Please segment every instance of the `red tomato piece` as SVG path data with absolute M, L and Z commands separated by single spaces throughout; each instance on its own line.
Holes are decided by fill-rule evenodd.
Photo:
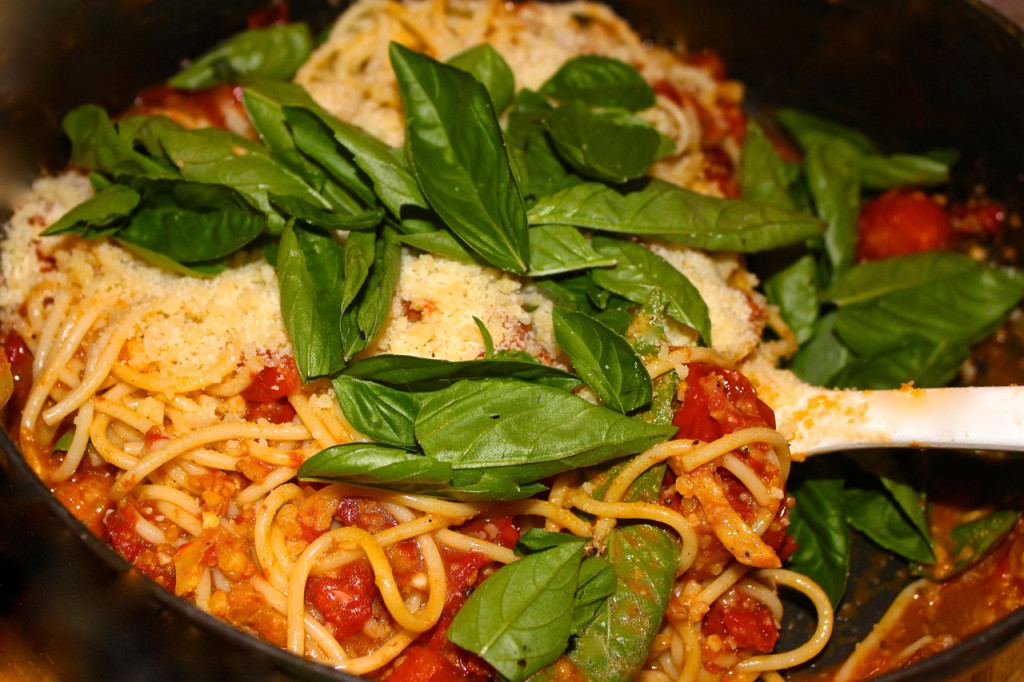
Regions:
M 674 416 L 673 423 L 678 429 L 676 439 L 696 439 L 708 442 L 747 427 L 764 427 L 775 428 L 774 412 L 759 398 L 749 380 L 739 372 L 702 363 L 689 363 L 683 404 Z
M 864 204 L 858 222 L 857 258 L 861 261 L 875 260 L 927 251 L 940 251 L 951 249 L 954 235 L 949 215 L 936 201 L 920 190 L 897 189 L 888 191 Z
M 276 358 L 271 357 L 268 363 L 258 374 L 254 375 L 252 384 L 242 392 L 242 397 L 249 401 L 259 403 L 270 403 L 284 397 L 301 386 L 301 379 L 294 361 L 289 355 Z
M 385 678 L 390 682 L 453 682 L 464 679 L 457 667 L 441 655 L 430 649 L 420 646 L 409 646 L 404 653 L 404 660 Z
M 247 29 L 256 29 L 274 26 L 280 26 L 289 23 L 291 14 L 290 6 L 288 2 L 275 2 L 260 10 L 254 11 L 247 16 Z
M 351 636 L 358 633 L 372 614 L 374 598 L 377 594 L 373 571 L 367 561 L 360 560 L 339 568 L 337 577 L 311 576 L 306 584 L 306 599 L 319 610 L 330 625 L 335 636 L 340 639 Z
M 737 649 L 770 653 L 774 648 L 779 636 L 779 631 L 770 610 L 761 603 L 744 595 L 732 603 L 724 604 L 721 600 L 714 603 L 705 616 L 702 629 L 705 635 L 718 635 L 723 638 L 728 637 L 734 640 Z
M 953 205 L 950 209 L 950 214 L 953 230 L 958 233 L 996 236 L 1002 233 L 1006 225 L 1007 219 L 1007 213 L 1005 205 L 996 201 L 983 198 L 981 199 L 971 199 L 966 203 Z
M 291 404 L 284 398 L 271 402 L 253 403 L 248 405 L 246 410 L 245 417 L 247 421 L 255 421 L 262 418 L 272 423 L 279 424 L 285 424 L 291 422 L 296 413 Z

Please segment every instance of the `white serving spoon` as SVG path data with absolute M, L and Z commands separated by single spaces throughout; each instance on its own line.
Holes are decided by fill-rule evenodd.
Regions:
M 804 390 L 789 390 L 777 396 L 773 403 L 780 429 L 789 439 L 794 459 L 801 460 L 808 456 L 849 449 L 885 447 L 921 447 L 1024 451 L 1024 387 L 983 387 L 862 391 L 829 390 L 802 384 Z

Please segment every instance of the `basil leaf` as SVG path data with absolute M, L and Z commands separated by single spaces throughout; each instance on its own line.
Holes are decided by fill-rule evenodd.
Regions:
M 560 369 L 522 360 L 505 360 L 498 358 L 486 360 L 452 361 L 403 355 L 380 354 L 356 360 L 343 371 L 345 375 L 374 381 L 407 390 L 428 391 L 444 388 L 460 380 L 503 377 L 514 378 L 570 391 L 581 383 L 577 377 Z
M 608 598 L 614 594 L 618 583 L 618 579 L 614 569 L 608 560 L 601 556 L 591 556 L 583 560 L 580 567 L 577 587 L 574 597 L 572 630 L 574 634 L 581 634 L 586 627 L 594 620 L 599 610 Z
M 617 260 L 613 268 L 594 270 L 591 275 L 594 282 L 605 289 L 636 303 L 645 303 L 654 292 L 661 292 L 666 296 L 668 303 L 668 314 L 676 320 L 697 330 L 705 344 L 711 345 L 711 324 L 707 306 L 699 292 L 686 276 L 658 254 L 639 244 L 598 236 L 592 242 L 594 248 L 600 255 Z
M 978 561 L 990 550 L 999 544 L 1002 539 L 1006 537 L 1022 516 L 1020 510 L 1001 510 L 953 529 L 950 534 L 953 544 L 951 556 L 955 557 L 954 572 L 950 577 L 964 570 Z
M 652 644 L 661 626 L 679 564 L 679 546 L 669 533 L 652 525 L 639 523 L 615 529 L 609 534 L 607 551 L 602 555 L 611 565 L 617 577 L 615 591 L 598 609 L 594 619 L 571 645 L 567 656 L 584 674 L 586 679 L 596 682 L 626 682 L 635 678 L 645 663 Z
M 555 337 L 560 348 L 567 353 L 574 367 L 588 386 L 592 388 L 602 402 L 613 409 L 625 413 L 635 410 L 650 402 L 653 394 L 653 383 L 643 362 L 625 339 L 597 321 L 585 315 L 556 307 L 553 312 L 553 322 Z
M 515 79 L 514 74 L 505 59 L 489 44 L 481 44 L 469 48 L 450 58 L 446 63 L 469 73 L 485 86 L 496 112 L 501 113 L 511 104 L 515 91 Z
M 836 313 L 832 311 L 824 315 L 815 323 L 813 333 L 809 341 L 802 345 L 791 359 L 789 367 L 800 379 L 812 385 L 835 387 L 834 378 L 846 368 L 856 361 L 854 354 L 835 334 L 834 330 Z
M 429 203 L 458 237 L 500 269 L 522 274 L 527 269 L 528 249 L 526 212 L 493 107 L 482 84 L 465 72 L 393 43 L 390 52 L 406 114 L 407 146 L 417 179 Z
M 818 143 L 828 146 L 839 147 L 848 152 L 848 156 L 853 157 L 864 155 L 878 155 L 880 151 L 873 141 L 866 135 L 859 131 L 831 120 L 815 115 L 792 109 L 783 108 L 775 111 L 776 118 L 798 143 L 805 152 Z
M 333 374 L 344 365 L 339 327 L 341 314 L 340 303 L 343 269 L 342 250 L 330 236 L 288 225 L 281 236 L 277 261 L 282 317 L 293 346 L 296 364 L 303 379 Z
M 65 452 L 70 448 L 76 431 L 72 429 L 63 433 L 59 439 L 55 442 L 51 448 L 51 452 L 53 453 L 62 451 Z
M 593 112 L 582 102 L 570 101 L 547 114 L 544 123 L 559 156 L 578 172 L 587 177 L 607 182 L 620 183 L 643 176 L 658 157 L 661 141 L 659 132 L 645 121 L 627 112 L 616 110 Z
M 368 273 L 361 289 L 350 306 L 341 313 L 341 340 L 344 351 L 344 358 L 346 362 L 358 355 L 376 336 L 388 315 L 401 270 L 401 244 L 393 233 L 385 229 L 383 237 L 376 240 L 373 264 Z
M 342 314 L 352 305 L 363 286 L 374 264 L 377 240 L 375 235 L 366 233 L 350 233 L 342 245 L 342 255 L 344 266 L 344 277 L 340 303 L 340 310 Z
M 131 143 L 120 136 L 104 110 L 96 105 L 84 105 L 69 112 L 63 119 L 62 126 L 71 143 L 71 163 L 76 166 L 105 173 L 112 176 L 123 175 L 138 175 L 160 178 L 178 178 L 178 173 L 167 164 L 162 163 L 136 151 Z
M 516 96 L 508 116 L 507 139 L 516 151 L 516 160 L 524 175 L 523 186 L 523 195 L 535 198 L 553 193 L 584 181 L 582 177 L 572 172 L 557 154 L 545 128 L 544 119 L 553 108 L 544 97 L 534 91 L 523 89 Z
M 437 231 L 402 235 L 398 238 L 403 244 L 456 261 L 473 265 L 488 265 L 483 259 L 469 250 L 450 232 L 446 230 L 435 230 Z
M 555 661 L 565 648 L 572 631 L 574 597 L 583 550 L 584 539 L 529 555 L 501 568 L 479 586 L 456 615 L 447 631 L 447 638 L 457 645 L 479 655 L 511 682 L 521 681 L 537 670 Z
M 578 230 L 570 226 L 558 225 L 543 225 L 529 228 L 530 267 L 529 276 L 534 277 L 548 276 L 566 272 L 615 265 L 615 260 L 598 254 Z
M 289 80 L 312 53 L 312 38 L 308 27 L 303 22 L 284 25 L 253 29 L 240 33 L 222 42 L 196 60 L 168 81 L 168 85 L 187 90 L 199 90 L 222 84 L 240 84 L 256 77 L 281 80 Z
M 781 315 L 795 335 L 799 344 L 803 345 L 813 336 L 820 305 L 817 281 L 817 263 L 812 255 L 804 255 L 783 269 L 771 276 L 764 284 L 764 290 L 769 302 L 779 307 Z
M 82 235 L 86 239 L 102 238 L 115 233 L 123 227 L 123 223 L 137 207 L 141 199 L 140 195 L 130 188 L 122 185 L 112 185 L 72 208 L 53 224 L 40 233 L 45 236 L 60 235 L 73 233 Z
M 417 446 L 414 430 L 414 423 L 422 400 L 419 394 L 405 392 L 379 384 L 342 375 L 333 379 L 333 386 L 337 401 L 347 421 L 360 433 L 377 441 L 412 450 Z
M 854 359 L 832 377 L 832 386 L 839 388 L 855 388 L 863 390 L 879 390 L 897 388 L 903 383 L 913 382 L 917 388 L 938 387 L 947 385 L 954 379 L 962 364 L 970 356 L 970 347 L 964 344 L 930 340 L 915 336 L 895 338 L 892 346 L 883 351 Z
M 526 499 L 546 490 L 544 485 L 529 482 L 529 476 L 522 481 L 515 478 L 511 478 L 499 470 L 483 469 L 473 469 L 469 470 L 456 470 L 452 475 L 452 489 L 435 494 L 439 496 L 464 501 L 491 502 L 498 500 L 507 500 Z
M 742 147 L 738 177 L 742 196 L 744 200 L 768 204 L 786 210 L 794 210 L 796 207 L 788 191 L 787 173 L 784 163 L 775 147 L 757 123 L 752 120 L 747 125 Z
M 885 352 L 900 344 L 900 339 L 908 337 L 968 346 L 978 342 L 995 330 L 1024 294 L 1024 275 L 979 263 L 964 254 L 929 252 L 861 264 L 837 281 L 828 295 L 839 307 L 836 317 L 836 334 L 855 352 L 868 355 Z
M 524 532 L 513 548 L 516 555 L 523 556 L 555 547 L 580 542 L 581 538 L 565 533 L 548 531 L 538 528 L 531 528 Z
M 359 213 L 350 213 L 339 211 L 335 209 L 324 209 L 311 204 L 297 197 L 280 196 L 270 193 L 269 198 L 273 205 L 294 218 L 327 230 L 348 230 L 352 231 L 369 230 L 377 226 L 384 219 L 384 210 L 380 208 L 367 210 Z
M 596 55 L 583 55 L 569 59 L 543 85 L 540 90 L 541 94 L 559 101 L 577 100 L 593 107 L 616 108 L 638 111 L 652 107 L 655 103 L 655 94 L 650 85 L 635 67 L 617 59 Z
M 529 211 L 529 224 L 565 224 L 597 230 L 635 235 L 658 237 L 708 250 L 761 251 L 799 243 L 823 233 L 825 225 L 813 217 L 756 203 L 706 196 L 658 179 L 645 178 L 618 186 L 590 182 L 578 184 L 542 198 Z
M 112 237 L 119 245 L 139 258 L 151 264 L 177 274 L 202 278 L 212 277 L 227 269 L 226 261 L 222 259 L 200 262 L 194 262 L 187 265 L 159 253 L 130 242 L 120 240 L 116 237 Z
M 564 390 L 508 379 L 489 379 L 471 382 L 460 382 L 433 394 L 424 401 L 416 421 L 416 436 L 425 453 L 459 468 L 503 467 L 541 463 L 549 465 L 535 469 L 541 474 L 529 473 L 535 480 L 549 473 L 594 464 L 623 455 L 640 452 L 674 434 L 674 428 L 650 425 L 589 402 Z
M 797 504 L 790 509 L 790 522 L 789 531 L 799 547 L 788 560 L 789 568 L 808 577 L 822 587 L 834 607 L 838 605 L 845 591 L 850 559 L 850 537 L 845 513 L 843 507 L 843 479 L 824 465 L 812 462 L 804 465 L 805 475 L 798 477 L 789 488 Z
M 910 186 L 917 187 L 940 185 L 948 183 L 950 179 L 950 164 L 945 161 L 926 156 L 903 154 L 895 154 L 888 156 L 864 156 L 857 163 L 861 176 L 861 181 L 864 187 L 870 189 L 885 189 Z
M 823 144 L 813 144 L 808 148 L 805 163 L 805 170 L 808 185 L 815 204 L 817 215 L 829 225 L 823 235 L 825 250 L 834 277 L 841 274 L 853 264 L 857 237 L 857 222 L 860 206 L 860 187 L 859 174 L 854 165 L 843 153 L 834 147 Z
M 303 462 L 298 468 L 297 475 L 300 480 L 340 481 L 356 485 L 364 485 L 402 492 L 421 493 L 448 489 L 452 473 L 450 465 L 432 459 L 421 454 L 412 453 L 402 449 L 373 443 L 347 443 L 326 449 Z
M 893 501 L 884 491 L 873 488 L 848 488 L 843 494 L 843 503 L 848 523 L 880 546 L 912 561 L 923 563 L 935 563 L 935 557 L 930 545 L 915 527 L 900 511 Z

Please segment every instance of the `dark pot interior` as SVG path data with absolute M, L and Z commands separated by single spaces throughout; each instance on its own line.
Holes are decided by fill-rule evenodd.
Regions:
M 894 150 L 952 146 L 962 151 L 962 188 L 980 179 L 989 183 L 991 193 L 1019 206 L 1024 191 L 1024 39 L 1020 30 L 976 0 L 729 0 L 634 0 L 613 4 L 644 33 L 660 40 L 683 39 L 694 48 L 713 47 L 724 57 L 731 75 L 746 82 L 753 111 L 777 104 L 799 107 L 838 118 L 870 133 Z M 264 645 L 190 607 L 136 573 L 73 519 L 35 478 L 6 437 L 0 437 L 0 613 L 13 621 L 30 645 L 52 662 L 61 679 L 352 679 Z M 81 103 L 94 101 L 115 111 L 129 103 L 136 91 L 173 73 L 182 59 L 245 27 L 245 14 L 266 4 L 261 0 L 220 0 L 216 3 L 178 0 L 7 0 L 0 13 L 0 206 L 6 205 L 16 190 L 41 172 L 59 170 L 68 155 L 58 124 L 64 112 Z M 918 666 L 883 678 L 888 681 L 945 679 L 985 659 L 1024 628 L 1024 613 L 1018 613 L 975 638 Z M 323 27 L 338 10 L 334 3 L 293 0 L 293 15 Z

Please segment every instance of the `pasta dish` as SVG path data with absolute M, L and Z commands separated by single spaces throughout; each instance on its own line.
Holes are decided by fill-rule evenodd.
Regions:
M 589 2 L 512 4 L 488 0 L 360 0 L 346 10 L 315 49 L 306 30 L 280 21 L 225 43 L 115 117 L 84 106 L 64 120 L 73 147 L 70 170 L 38 181 L 10 220 L 1 254 L 0 322 L 14 379 L 7 426 L 21 453 L 64 505 L 142 573 L 195 607 L 281 648 L 357 676 L 396 680 L 783 680 L 781 672 L 811 660 L 826 644 L 833 626 L 833 597 L 808 576 L 782 566 L 799 545 L 789 533 L 791 455 L 784 429 L 762 397 L 791 379 L 780 369 L 806 340 L 783 304 L 747 269 L 745 254 L 830 239 L 828 221 L 751 194 L 748 146 L 767 137 L 746 125 L 741 84 L 726 78 L 716 57 L 650 45 L 604 5 Z M 777 652 L 784 588 L 804 594 L 818 616 L 805 644 Z M 253 58 L 262 39 L 274 49 Z

